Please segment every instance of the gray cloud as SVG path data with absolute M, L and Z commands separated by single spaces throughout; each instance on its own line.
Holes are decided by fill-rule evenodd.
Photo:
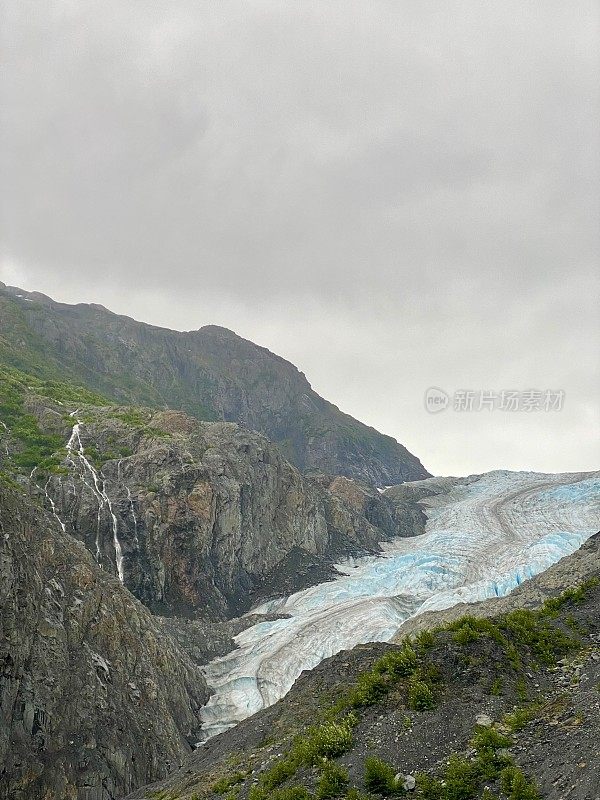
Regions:
M 599 239 L 599 6 L 592 2 L 384 1 L 210 3 L 182 0 L 166 3 L 3 0 L 2 159 L 2 278 L 71 301 L 95 301 L 150 322 L 185 329 L 212 322 L 225 325 L 297 362 L 319 390 L 346 410 L 405 441 L 435 472 L 467 472 L 501 466 L 555 470 L 593 467 L 600 453 L 589 428 L 598 425 L 597 318 Z M 430 383 L 452 388 L 565 388 L 567 409 L 556 415 L 426 415 L 422 407 L 422 392 Z

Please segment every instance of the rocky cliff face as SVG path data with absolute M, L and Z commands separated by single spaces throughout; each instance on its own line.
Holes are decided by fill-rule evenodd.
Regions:
M 100 306 L 59 304 L 42 295 L 2 286 L 0 284 L 0 357 L 12 365 L 43 377 L 61 375 L 99 391 L 116 402 L 181 409 L 198 419 L 232 421 L 262 433 L 279 445 L 286 458 L 303 471 L 317 471 L 350 477 L 382 486 L 428 476 L 418 459 L 397 442 L 345 414 L 313 391 L 305 376 L 289 362 L 223 328 L 208 326 L 194 332 L 182 333 L 146 325 L 112 313 Z
M 251 618 L 227 620 L 265 597 L 290 592 L 334 575 L 334 560 L 345 555 L 377 551 L 379 541 L 411 530 L 399 530 L 395 503 L 367 485 L 345 477 L 305 476 L 265 437 L 228 422 L 201 422 L 181 412 L 92 404 L 94 397 L 84 390 L 3 368 L 0 378 L 0 547 L 0 680 L 1 684 L 0 795 L 21 800 L 50 799 L 108 800 L 165 775 L 180 764 L 199 734 L 200 712 L 209 695 L 199 666 L 235 647 L 231 636 L 253 622 Z
M 167 773 L 180 764 L 198 734 L 200 709 L 207 698 L 206 686 L 199 667 L 142 604 L 135 600 L 110 573 L 100 568 L 82 544 L 63 532 L 57 522 L 21 494 L 0 483 L 0 797 L 18 800 L 61 799 L 108 800 Z M 202 632 L 196 631 L 196 640 L 204 638 Z
M 125 586 L 155 612 L 220 620 L 247 611 L 253 601 L 316 582 L 327 570 L 332 574 L 332 561 L 345 555 L 377 551 L 379 542 L 401 532 L 394 519 L 394 503 L 373 490 L 345 478 L 309 480 L 283 458 L 278 449 L 263 437 L 231 423 L 200 423 L 180 412 L 131 411 L 112 407 L 79 409 L 68 422 L 46 403 L 34 400 L 29 403 L 41 426 L 49 424 L 49 414 L 57 415 L 67 444 L 58 473 L 33 473 L 41 500 L 70 534 L 81 540 L 103 568 L 121 578 Z M 306 571 L 299 568 L 308 559 Z

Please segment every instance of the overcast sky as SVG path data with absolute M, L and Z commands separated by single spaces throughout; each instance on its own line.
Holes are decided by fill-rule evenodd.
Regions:
M 97 302 L 138 319 L 183 330 L 211 323 L 224 325 L 295 362 L 319 392 L 356 417 L 401 440 L 436 474 L 464 474 L 498 468 L 556 471 L 598 468 L 600 313 L 599 3 L 586 1 L 385 0 L 188 0 L 2 0 L 2 190 L 0 279 L 70 302 Z M 558 412 L 425 412 L 423 395 L 431 384 L 447 390 L 565 390 L 565 408 Z

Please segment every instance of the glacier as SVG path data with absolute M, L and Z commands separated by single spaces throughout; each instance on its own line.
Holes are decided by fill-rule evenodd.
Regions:
M 497 471 L 457 480 L 448 491 L 448 479 L 431 478 L 413 483 L 442 491 L 420 502 L 428 521 L 423 535 L 382 544 L 382 554 L 348 561 L 337 566 L 341 577 L 260 605 L 251 614 L 278 613 L 285 617 L 252 625 L 234 638 L 238 649 L 207 664 L 204 675 L 213 694 L 202 711 L 202 742 L 284 697 L 300 674 L 338 652 L 369 641 L 390 641 L 407 618 L 431 610 L 440 610 L 462 602 L 471 602 L 507 594 L 523 581 L 539 573 L 575 550 L 600 528 L 600 472 L 549 474 L 526 472 Z

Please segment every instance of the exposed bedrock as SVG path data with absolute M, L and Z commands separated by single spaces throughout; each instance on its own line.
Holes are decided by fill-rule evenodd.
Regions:
M 162 777 L 179 765 L 198 735 L 200 709 L 209 695 L 199 666 L 168 632 L 164 624 L 122 587 L 117 579 L 99 567 L 83 545 L 64 532 L 51 516 L 40 512 L 23 495 L 0 486 L 0 797 L 16 800 L 37 800 L 41 797 L 86 800 L 103 800 L 119 796 L 144 783 Z M 195 630 L 198 650 L 222 652 L 215 632 Z
M 200 423 L 180 412 L 136 411 L 137 417 L 114 408 L 77 409 L 72 421 L 80 420 L 75 436 L 67 427 L 64 434 L 71 443 L 58 473 L 37 481 L 43 501 L 70 534 L 82 540 L 104 569 L 122 576 L 125 585 L 153 611 L 162 614 L 221 619 L 239 615 L 261 599 L 288 593 L 334 576 L 333 562 L 345 556 L 379 552 L 379 543 L 396 535 L 413 535 L 412 521 L 397 514 L 396 503 L 373 488 L 348 478 L 323 476 L 308 478 L 283 458 L 278 448 L 265 438 L 231 423 Z M 47 407 L 35 409 L 41 422 L 48 418 Z

